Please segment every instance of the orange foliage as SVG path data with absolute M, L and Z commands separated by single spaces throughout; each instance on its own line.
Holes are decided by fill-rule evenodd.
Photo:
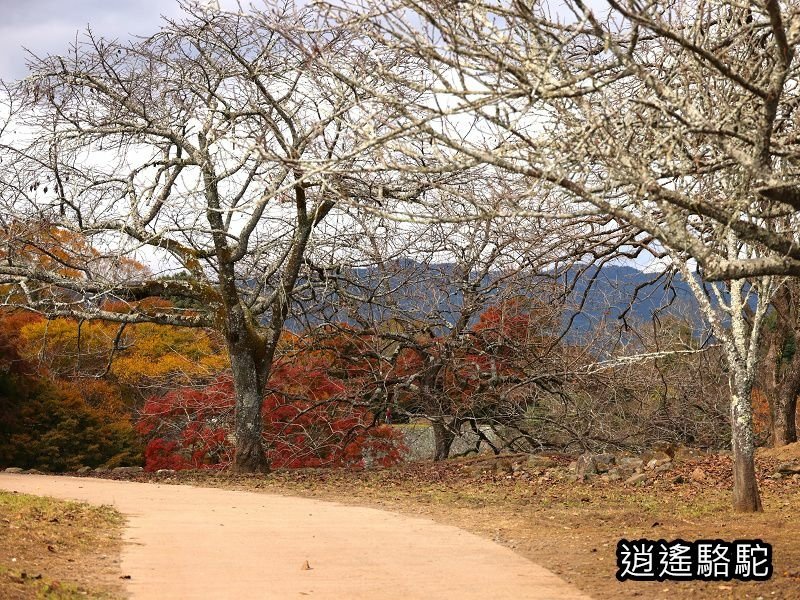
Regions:
M 186 328 L 146 323 L 130 326 L 127 341 L 131 346 L 122 352 L 113 362 L 111 372 L 123 383 L 130 385 L 137 385 L 154 382 L 191 383 L 199 380 L 206 381 L 214 377 L 229 365 L 226 351 L 217 334 L 208 330 Z
M 765 439 L 771 435 L 771 418 L 769 402 L 765 394 L 759 388 L 753 388 L 752 395 L 753 419 L 754 433 L 758 439 Z
M 83 279 L 85 275 L 85 267 L 90 266 L 95 274 L 106 275 L 111 279 L 124 280 L 147 274 L 148 270 L 144 265 L 130 258 L 105 256 L 93 246 L 85 236 L 42 221 L 25 222 L 15 221 L 0 230 L 0 259 L 12 258 L 16 264 L 24 264 L 72 278 Z
M 43 321 L 43 317 L 29 311 L 19 310 L 14 311 L 3 308 L 0 312 L 0 373 L 14 373 L 31 372 L 34 368 L 20 351 L 20 342 L 21 330 L 28 325 Z
M 89 466 L 131 464 L 139 460 L 140 454 L 136 437 L 119 389 L 108 382 L 99 380 L 69 381 L 54 378 L 51 374 L 37 371 L 37 357 L 28 355 L 22 349 L 25 328 L 41 326 L 45 321 L 34 313 L 0 311 L 0 466 L 14 466 L 56 470 L 73 469 L 83 465 Z
M 198 379 L 207 380 L 213 377 L 227 366 L 227 356 L 221 343 L 212 331 L 146 323 L 127 326 L 119 340 L 120 347 L 111 361 L 110 374 L 121 384 L 131 386 L 159 383 L 188 383 Z M 119 328 L 118 324 L 100 321 L 85 322 L 80 325 L 80 340 L 78 324 L 74 319 L 59 318 L 48 321 L 33 322 L 22 328 L 20 338 L 20 351 L 27 360 L 38 365 L 41 371 L 63 376 L 97 375 L 106 372 Z

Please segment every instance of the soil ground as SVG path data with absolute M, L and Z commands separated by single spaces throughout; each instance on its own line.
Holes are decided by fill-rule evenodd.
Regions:
M 498 468 L 502 461 L 482 460 L 458 460 L 435 464 L 419 463 L 383 470 L 350 471 L 323 469 L 275 472 L 267 476 L 249 477 L 206 471 L 137 475 L 133 479 L 171 484 L 187 484 L 306 497 L 426 517 L 467 530 L 494 541 L 543 566 L 597 599 L 621 598 L 776 599 L 795 600 L 800 598 L 800 523 L 796 515 L 800 502 L 800 476 L 775 479 L 774 474 L 779 463 L 800 460 L 800 443 L 780 450 L 759 451 L 757 465 L 765 512 L 758 514 L 737 514 L 730 509 L 730 459 L 726 456 L 708 455 L 676 464 L 643 487 L 595 478 L 582 482 L 569 481 L 566 468 L 570 457 L 550 456 L 553 467 L 514 471 Z M 617 582 L 615 548 L 619 538 L 640 539 L 761 539 L 773 545 L 775 574 L 770 581 L 757 583 L 727 582 Z M 698 469 L 704 473 L 702 482 L 691 477 Z
M 731 509 L 731 461 L 727 456 L 710 455 L 677 464 L 673 470 L 657 475 L 655 481 L 644 488 L 595 478 L 586 482 L 567 481 L 564 468 L 540 469 L 529 475 L 499 471 L 490 465 L 478 470 L 472 460 L 412 464 L 387 470 L 349 471 L 317 469 L 277 472 L 265 477 L 248 477 L 198 471 L 148 477 L 176 484 L 180 483 L 262 491 L 329 500 L 423 516 L 470 531 L 490 539 L 543 566 L 598 600 L 666 598 L 675 599 L 800 599 L 800 477 L 772 479 L 778 463 L 800 457 L 800 444 L 779 453 L 762 453 L 757 461 L 764 512 L 757 514 L 738 514 Z M 773 545 L 774 576 L 768 582 L 617 582 L 615 546 L 619 539 L 761 539 Z M 703 482 L 692 481 L 691 475 L 698 467 L 706 476 Z M 570 458 L 560 459 L 565 467 Z
M 0 491 L 0 598 L 7 600 L 25 600 L 35 598 L 66 600 L 90 598 L 100 599 L 118 597 L 122 592 L 118 569 L 118 559 L 123 518 L 117 512 L 106 506 L 95 506 Z
M 0 488 L 113 504 L 127 517 L 121 561 L 127 592 L 135 599 L 268 599 L 283 600 L 307 597 L 330 600 L 406 600 L 436 598 L 519 600 L 589 600 L 587 596 L 549 572 L 508 549 L 460 529 L 422 519 L 373 509 L 272 494 L 84 478 L 0 474 Z

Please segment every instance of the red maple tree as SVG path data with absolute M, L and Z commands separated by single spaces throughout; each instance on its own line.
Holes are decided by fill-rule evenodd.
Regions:
M 380 424 L 374 414 L 360 401 L 364 367 L 344 360 L 336 347 L 329 344 L 313 349 L 301 339 L 293 339 L 293 351 L 287 353 L 272 371 L 262 411 L 265 447 L 273 468 L 334 467 L 362 468 L 368 464 L 388 466 L 401 460 L 404 449 L 400 435 L 387 425 Z M 149 438 L 145 453 L 145 468 L 150 471 L 162 469 L 221 468 L 231 463 L 234 444 L 232 433 L 234 400 L 232 382 L 229 374 L 223 374 L 209 384 L 201 387 L 183 387 L 149 399 L 144 406 L 138 426 L 139 433 Z

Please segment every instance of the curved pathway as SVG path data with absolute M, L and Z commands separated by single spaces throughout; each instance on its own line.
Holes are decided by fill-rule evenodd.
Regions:
M 454 527 L 374 509 L 347 506 L 315 500 L 249 492 L 85 478 L 0 474 L 0 489 L 112 505 L 128 517 L 121 560 L 122 573 L 131 576 L 127 589 L 133 599 L 284 599 L 309 598 L 338 600 L 435 598 L 462 600 L 480 599 L 589 600 L 587 596 L 548 571 L 501 546 Z

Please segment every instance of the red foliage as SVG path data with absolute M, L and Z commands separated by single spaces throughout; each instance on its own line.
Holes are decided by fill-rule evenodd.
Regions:
M 443 419 L 459 425 L 471 419 L 475 424 L 493 419 L 498 422 L 524 413 L 529 405 L 531 385 L 524 384 L 534 369 L 556 370 L 561 350 L 554 335 L 560 325 L 560 312 L 549 305 L 531 298 L 519 297 L 505 300 L 485 309 L 467 331 L 449 331 L 440 336 L 419 334 L 397 352 L 392 371 L 386 379 L 414 383 L 394 390 L 393 399 L 406 414 L 419 415 L 429 420 Z
M 352 377 L 355 367 L 344 368 L 336 364 L 329 352 L 305 351 L 274 367 L 263 405 L 264 439 L 270 461 L 274 468 L 296 468 L 325 466 L 359 468 L 369 463 L 387 466 L 399 462 L 404 451 L 399 434 L 386 425 L 378 425 L 368 409 L 358 405 L 358 378 Z M 144 406 L 138 428 L 140 433 L 151 438 L 145 453 L 147 470 L 223 467 L 231 461 L 233 450 L 233 419 L 234 397 L 232 380 L 226 374 L 202 389 L 182 388 L 161 396 L 150 398 Z M 341 378 L 333 376 L 332 371 L 341 374 Z
M 176 441 L 168 441 L 161 438 L 155 438 L 149 442 L 145 450 L 145 462 L 147 470 L 154 471 L 161 469 L 172 469 L 176 470 L 193 468 L 191 464 L 184 458 Z
M 277 468 L 293 468 L 326 466 L 358 468 L 367 464 L 390 465 L 400 461 L 404 450 L 399 432 L 386 425 L 381 425 L 363 401 L 383 368 L 369 350 L 371 339 L 368 334 L 340 325 L 317 332 L 317 337 L 286 337 L 283 358 L 274 366 L 263 403 L 264 441 L 271 464 Z M 152 438 L 146 452 L 146 468 L 212 468 L 227 465 L 231 460 L 233 440 L 233 387 L 228 375 L 201 389 L 183 388 L 149 400 L 145 406 L 139 428 L 141 433 Z M 526 299 L 508 301 L 486 310 L 472 329 L 468 344 L 457 349 L 438 380 L 438 403 L 446 402 L 452 414 L 468 409 L 481 383 L 482 374 L 489 372 L 510 376 L 520 369 L 519 360 L 546 340 L 548 310 Z M 425 369 L 426 355 L 436 355 L 446 350 L 442 338 L 426 338 L 418 347 L 402 349 L 393 368 L 395 374 L 400 377 Z M 414 398 L 400 398 L 407 405 L 414 402 Z
M 234 405 L 231 378 L 221 377 L 204 388 L 180 388 L 163 395 L 149 398 L 142 409 L 142 415 L 137 425 L 138 433 L 151 438 L 145 449 L 145 466 L 147 470 L 201 468 L 211 468 L 225 465 L 230 461 L 232 448 L 229 438 L 229 425 Z

